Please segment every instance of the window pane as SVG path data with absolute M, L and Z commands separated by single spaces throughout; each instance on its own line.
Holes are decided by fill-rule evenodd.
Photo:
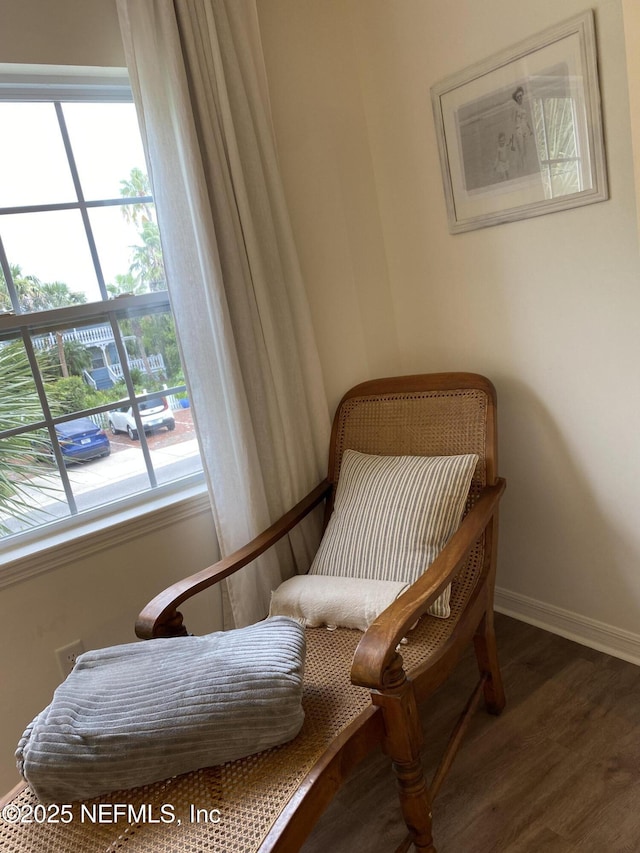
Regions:
M 132 376 L 137 392 L 151 393 L 162 390 L 168 386 L 184 386 L 184 377 L 180 361 L 173 318 L 169 310 L 165 309 L 154 313 L 147 313 L 141 316 L 130 316 L 118 322 L 120 331 L 125 341 Z
M 43 412 L 25 349 L 21 339 L 0 342 L 0 537 L 47 522 L 39 508 L 55 499 L 56 489 L 50 478 L 50 466 L 45 462 L 48 457 L 47 432 L 41 430 L 5 436 L 1 434 L 43 421 Z
M 149 439 L 151 455 L 159 486 L 202 471 L 202 465 L 190 407 L 187 395 L 183 393 L 177 397 L 171 396 L 167 398 L 175 420 L 175 431 L 163 435 L 161 431 Z
M 68 473 L 78 510 L 83 511 L 98 507 L 144 492 L 150 488 L 150 481 L 140 449 L 123 446 L 122 442 L 114 441 L 109 432 L 105 431 L 109 445 L 109 455 L 95 458 L 82 464 L 69 465 Z M 102 420 L 106 427 L 107 417 L 103 416 Z
M 43 525 L 70 514 L 60 477 L 52 465 L 46 430 L 40 430 L 0 439 L 0 538 L 9 535 Z
M 44 417 L 43 411 L 31 369 L 29 360 L 21 338 L 14 338 L 9 340 L 0 341 L 0 434 L 6 431 L 20 428 L 43 421 Z
M 45 392 L 53 417 L 60 417 L 99 407 L 123 397 L 126 393 L 112 328 L 108 320 L 104 319 L 71 327 L 63 325 L 57 329 L 32 334 L 32 342 L 43 375 Z
M 53 103 L 19 103 L 5 102 L 0 104 L 0 191 L 0 207 L 9 207 L 72 202 L 77 200 Z
M 9 264 L 19 268 L 19 281 L 15 280 L 23 311 L 38 311 L 90 301 L 98 301 L 101 297 L 96 275 L 80 213 L 74 210 L 6 215 L 0 219 L 0 232 Z
M 125 475 L 138 478 L 145 469 L 141 440 L 147 444 L 158 485 L 172 482 L 201 471 L 202 467 L 189 402 L 185 393 L 181 392 L 138 402 L 142 424 L 143 438 L 140 438 L 140 430 L 132 404 L 126 403 L 109 413 L 109 422 L 112 450 L 126 460 Z
M 0 313 L 13 311 L 13 306 L 9 294 L 4 273 L 0 265 Z
M 119 327 L 125 341 L 131 373 L 137 393 L 141 395 L 174 388 L 180 390 L 139 404 L 143 431 L 147 441 L 158 483 L 164 483 L 179 479 L 202 469 L 189 403 L 185 388 L 176 339 L 173 319 L 168 310 L 120 321 Z M 132 407 L 127 406 L 125 410 L 110 413 L 110 428 L 115 437 L 111 440 L 129 447 L 138 446 L 140 427 Z
M 127 292 L 138 293 L 166 290 L 164 268 L 158 230 L 154 220 L 155 212 L 153 204 L 95 208 L 90 210 L 89 215 L 104 278 L 108 291 L 112 296 Z
M 63 111 L 85 200 L 112 199 L 122 196 L 122 181 L 130 181 L 133 168 L 139 170 L 146 177 L 145 159 L 138 128 L 135 106 L 131 103 L 68 103 L 63 105 Z M 130 191 L 132 195 L 148 195 L 148 182 L 145 191 Z

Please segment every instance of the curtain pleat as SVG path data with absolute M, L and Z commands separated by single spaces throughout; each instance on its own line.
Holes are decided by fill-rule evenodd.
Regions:
M 118 13 L 154 191 L 170 295 L 198 433 L 221 552 L 227 554 L 260 532 L 308 492 L 325 474 L 330 422 L 309 310 L 278 169 L 267 98 L 267 92 L 255 0 L 118 0 Z M 310 523 L 297 537 L 229 579 L 228 591 L 235 624 L 241 626 L 265 617 L 271 590 L 295 571 L 306 570 L 318 542 L 318 526 Z

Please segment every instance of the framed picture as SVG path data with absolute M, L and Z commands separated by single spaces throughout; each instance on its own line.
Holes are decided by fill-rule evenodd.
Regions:
M 456 233 L 539 215 L 605 200 L 608 196 L 600 104 L 593 14 L 590 10 L 444 80 L 431 89 L 450 231 Z

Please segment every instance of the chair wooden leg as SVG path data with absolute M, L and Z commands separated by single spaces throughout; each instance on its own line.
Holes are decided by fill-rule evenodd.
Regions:
M 419 757 L 409 762 L 400 762 L 394 761 L 392 765 L 396 776 L 399 792 L 400 804 L 405 822 L 410 832 L 410 836 L 414 850 L 418 853 L 436 853 L 432 837 L 432 816 L 428 790 Z
M 413 838 L 411 834 L 410 834 L 405 837 L 402 842 L 396 849 L 393 853 L 409 853 L 415 851 L 415 847 L 413 843 Z
M 501 713 L 505 705 L 506 700 L 498 658 L 492 611 L 487 611 L 477 629 L 474 639 L 475 652 L 480 674 L 488 676 L 485 682 L 484 689 L 485 706 L 488 712 L 497 715 Z
M 404 673 L 401 656 L 397 654 L 385 677 L 388 687 L 384 692 L 372 691 L 372 702 L 382 707 L 385 723 L 386 736 L 383 743 L 385 751 L 391 759 L 397 782 L 401 809 L 415 849 L 421 853 L 436 853 L 432 838 L 432 822 L 431 805 L 428 786 L 423 772 L 420 755 L 423 739 L 413 686 Z

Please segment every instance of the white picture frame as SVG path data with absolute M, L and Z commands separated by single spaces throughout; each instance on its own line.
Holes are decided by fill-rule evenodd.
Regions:
M 431 94 L 441 164 L 450 233 L 458 233 L 607 200 L 608 192 L 597 67 L 596 43 L 593 11 L 588 11 L 536 35 L 488 59 L 444 79 L 432 87 Z

